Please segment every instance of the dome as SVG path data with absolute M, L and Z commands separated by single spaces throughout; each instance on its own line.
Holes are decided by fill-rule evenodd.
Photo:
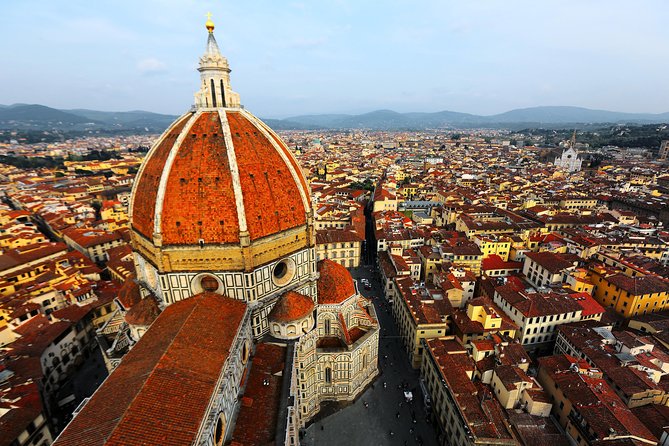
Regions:
M 295 159 L 280 138 L 262 122 L 244 110 L 219 108 L 215 110 L 200 110 L 183 115 L 162 135 L 147 156 L 138 174 L 133 191 L 131 222 L 132 228 L 148 240 L 158 238 L 161 245 L 238 244 L 245 235 L 252 241 L 306 224 L 310 207 L 307 183 Z
M 318 271 L 320 275 L 317 286 L 318 298 L 318 304 L 340 304 L 345 300 L 356 294 L 355 286 L 352 278 L 348 270 L 343 266 L 329 259 L 325 259 L 318 262 Z
M 313 311 L 315 307 L 315 304 L 311 298 L 295 291 L 288 291 L 280 297 L 272 309 L 268 317 L 270 321 L 283 322 L 290 322 L 300 320 L 310 315 Z

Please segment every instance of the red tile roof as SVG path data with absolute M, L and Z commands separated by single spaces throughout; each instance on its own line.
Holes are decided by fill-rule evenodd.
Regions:
M 281 393 L 282 375 L 277 374 L 283 370 L 285 362 L 286 348 L 273 344 L 262 343 L 257 345 L 250 374 L 233 434 L 232 444 L 252 446 L 274 445 Z
M 301 319 L 312 313 L 315 307 L 314 301 L 309 297 L 294 291 L 288 291 L 282 295 L 272 309 L 268 316 L 269 320 L 280 322 L 296 321 Z
M 160 314 L 160 310 L 157 301 L 151 296 L 147 296 L 132 307 L 125 316 L 125 320 L 128 324 L 136 326 L 150 326 Z
M 352 277 L 345 267 L 329 259 L 325 259 L 318 262 L 318 270 L 320 277 L 317 283 L 318 299 L 318 304 L 339 304 L 355 294 L 355 288 Z
M 164 310 L 151 327 L 131 350 L 62 433 L 55 445 L 59 446 L 118 445 L 130 446 L 135 445 L 160 444 L 164 446 L 191 444 L 195 439 L 211 399 L 216 392 L 217 382 L 247 308 L 243 302 L 212 293 L 203 293 L 171 305 Z
M 599 314 L 603 314 L 605 310 L 590 294 L 583 292 L 578 293 L 573 293 L 569 295 L 571 297 L 576 300 L 579 305 L 583 308 L 582 316 L 585 317 L 594 315 Z
M 526 253 L 526 257 L 527 257 L 552 274 L 557 274 L 565 269 L 574 267 L 574 257 L 567 254 L 555 253 L 548 251 L 542 252 L 530 252 Z
M 239 112 L 227 112 L 227 115 L 240 173 L 241 187 L 243 195 L 248 229 L 252 240 L 274 234 L 278 232 L 305 224 L 307 211 L 303 204 L 300 193 L 300 188 L 293 178 L 288 167 L 270 141 L 263 136 L 256 126 Z M 310 194 L 310 190 L 301 185 L 305 194 Z M 302 175 L 298 168 L 298 175 Z M 300 183 L 307 183 L 301 179 Z
M 514 269 L 519 271 L 522 270 L 523 265 L 522 262 L 505 261 L 498 255 L 492 254 L 482 260 L 482 270 L 497 270 Z
M 162 136 L 159 144 L 153 150 L 144 162 L 143 169 L 136 181 L 132 214 L 132 225 L 135 229 L 146 237 L 151 239 L 154 231 L 154 223 L 155 205 L 158 188 L 165 163 L 171 149 L 191 114 L 190 112 L 182 117 L 180 122 L 172 128 L 168 129 Z
M 139 286 L 134 279 L 134 275 L 125 281 L 118 294 L 118 300 L 124 308 L 126 310 L 128 310 L 141 300 L 141 296 Z
M 207 243 L 238 243 L 240 231 L 231 170 L 219 112 L 203 112 L 189 128 L 184 129 L 181 124 L 167 134 L 168 138 L 146 159 L 144 169 L 137 181 L 133 205 L 132 226 L 147 238 L 152 237 L 158 185 L 176 134 L 185 133 L 173 163 L 165 173 L 167 180 L 161 218 L 162 243 L 166 245 L 198 244 L 200 239 Z M 305 224 L 307 211 L 301 197 L 301 191 L 308 196 L 309 190 L 300 168 L 283 143 L 269 130 L 271 138 L 267 138 L 259 128 L 241 112 L 227 111 L 227 116 L 240 177 L 240 185 L 244 200 L 245 215 L 250 238 L 254 240 Z M 291 168 L 297 172 L 297 181 L 292 177 Z M 277 151 L 274 141 L 280 146 Z M 282 158 L 282 154 L 287 157 L 287 162 Z

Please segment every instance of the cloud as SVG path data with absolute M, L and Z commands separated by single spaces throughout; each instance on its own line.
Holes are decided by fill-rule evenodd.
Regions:
M 163 73 L 167 71 L 167 65 L 162 61 L 156 58 L 151 57 L 140 60 L 137 64 L 137 68 L 141 74 L 146 75 L 151 75 Z

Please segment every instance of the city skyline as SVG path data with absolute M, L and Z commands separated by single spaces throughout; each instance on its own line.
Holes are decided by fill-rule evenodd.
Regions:
M 233 87 L 240 93 L 243 105 L 264 117 L 283 118 L 301 114 L 358 113 L 387 108 L 401 112 L 450 110 L 479 114 L 495 114 L 519 107 L 566 105 L 627 112 L 665 113 L 669 95 L 661 76 L 669 66 L 661 51 L 668 41 L 661 28 L 662 11 L 669 8 L 657 0 L 629 6 L 623 2 L 544 2 L 538 5 L 523 1 L 499 3 L 469 2 L 465 5 L 445 5 L 427 1 L 416 7 L 408 2 L 360 5 L 342 0 L 315 5 L 295 2 L 277 4 L 266 2 L 249 6 L 211 2 L 150 1 L 140 4 L 118 2 L 113 5 L 85 4 L 79 1 L 50 3 L 36 0 L 2 5 L 6 23 L 1 47 L 9 62 L 0 75 L 0 104 L 37 103 L 59 108 L 84 108 L 121 111 L 139 109 L 175 115 L 186 110 L 198 85 L 194 54 L 201 53 L 202 43 L 197 37 L 207 10 L 212 12 L 221 49 L 231 62 Z

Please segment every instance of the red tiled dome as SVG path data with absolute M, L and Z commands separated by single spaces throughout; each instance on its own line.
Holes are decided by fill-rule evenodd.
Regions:
M 284 322 L 296 321 L 304 318 L 314 311 L 315 305 L 312 299 L 309 297 L 294 291 L 289 291 L 282 295 L 272 309 L 268 317 L 271 321 Z
M 318 304 L 338 304 L 355 294 L 355 288 L 352 277 L 347 269 L 341 265 L 328 259 L 325 259 L 318 262 L 318 272 L 321 273 L 317 283 L 318 297 Z
M 249 113 L 241 109 L 205 109 L 182 116 L 164 133 L 149 153 L 136 179 L 131 202 L 131 224 L 133 229 L 151 241 L 155 233 L 160 235 L 163 245 L 197 245 L 202 240 L 206 244 L 240 243 L 240 233 L 246 229 L 251 241 L 306 224 L 309 207 L 309 189 L 297 162 L 280 138 L 266 125 Z

